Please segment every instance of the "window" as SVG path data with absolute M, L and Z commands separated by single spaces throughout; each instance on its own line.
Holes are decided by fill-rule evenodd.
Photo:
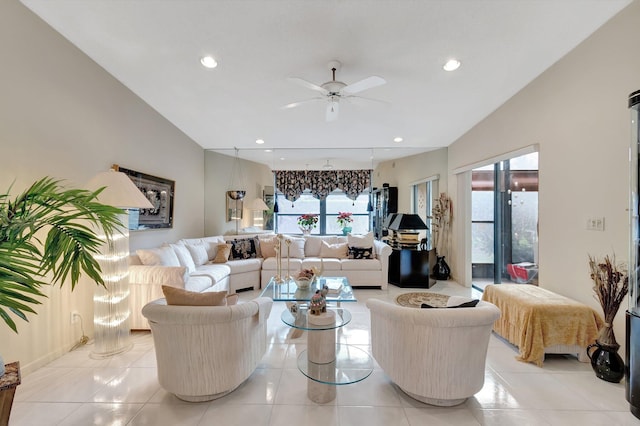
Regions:
M 311 231 L 315 235 L 326 234 L 342 234 L 341 228 L 336 219 L 340 212 L 351 212 L 354 220 L 351 224 L 353 234 L 363 234 L 370 230 L 369 212 L 366 211 L 369 200 L 369 194 L 360 194 L 355 201 L 348 198 L 341 191 L 337 190 L 330 194 L 322 201 L 315 198 L 306 190 L 299 199 L 293 203 L 287 200 L 282 193 L 277 193 L 278 212 L 276 216 L 276 232 L 288 234 L 300 234 L 301 232 L 296 219 L 303 214 L 317 214 L 319 218 L 318 226 Z

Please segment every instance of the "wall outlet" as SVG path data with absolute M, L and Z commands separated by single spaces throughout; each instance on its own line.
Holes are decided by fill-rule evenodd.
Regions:
M 588 219 L 586 228 L 587 230 L 604 231 L 604 224 L 605 218 L 603 217 L 594 217 Z
M 80 319 L 80 315 L 78 311 L 72 311 L 70 315 L 70 323 L 73 324 L 77 323 Z

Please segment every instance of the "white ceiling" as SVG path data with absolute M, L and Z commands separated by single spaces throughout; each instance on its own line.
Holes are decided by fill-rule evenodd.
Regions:
M 629 4 L 631 0 L 320 0 L 81 0 L 22 0 L 23 3 L 201 146 L 234 156 L 233 146 L 239 148 L 239 156 L 277 168 L 319 169 L 328 161 L 338 168 L 367 168 L 382 161 L 448 146 Z M 336 122 L 325 122 L 326 103 L 320 101 L 282 110 L 285 104 L 314 97 L 317 93 L 288 81 L 287 77 L 298 77 L 321 85 L 332 78 L 327 63 L 335 58 L 343 63 L 337 79 L 349 84 L 375 74 L 384 78 L 388 84 L 360 93 L 391 104 L 340 102 L 340 116 Z M 199 65 L 201 55 L 212 54 L 220 65 L 211 71 Z M 445 72 L 441 67 L 448 58 L 457 57 L 463 64 L 456 72 Z M 400 144 L 392 141 L 397 135 L 405 139 Z M 264 146 L 254 143 L 259 138 L 266 140 Z

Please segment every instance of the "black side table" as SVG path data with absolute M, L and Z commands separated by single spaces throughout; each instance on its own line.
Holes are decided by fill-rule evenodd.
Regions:
M 400 287 L 425 288 L 429 288 L 437 282 L 428 276 L 431 274 L 429 260 L 430 254 L 435 262 L 435 253 L 431 250 L 394 249 L 389 258 L 388 282 Z

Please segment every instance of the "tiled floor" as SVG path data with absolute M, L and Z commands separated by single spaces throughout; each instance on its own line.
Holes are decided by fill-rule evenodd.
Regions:
M 255 373 L 234 392 L 216 401 L 201 403 L 184 403 L 160 388 L 156 380 L 155 357 L 152 339 L 149 333 L 134 333 L 135 346 L 130 352 L 105 360 L 89 359 L 90 346 L 81 347 L 24 378 L 17 391 L 10 426 L 79 425 L 283 425 L 362 426 L 427 425 L 640 425 L 640 421 L 630 414 L 625 400 L 623 384 L 613 384 L 597 379 L 588 364 L 579 363 L 574 357 L 555 356 L 546 360 L 543 368 L 515 361 L 516 349 L 494 336 L 490 340 L 485 384 L 482 390 L 462 405 L 450 408 L 429 406 L 410 399 L 391 383 L 382 370 L 376 368 L 370 377 L 357 384 L 337 387 L 337 400 L 325 405 L 316 405 L 306 397 L 306 379 L 296 368 L 295 355 L 305 344 L 305 337 L 289 340 L 289 328 L 279 320 L 284 304 L 276 303 L 269 319 L 270 348 Z M 389 290 L 355 290 L 359 303 L 348 305 L 354 320 L 339 332 L 339 339 L 369 351 L 369 314 L 364 302 L 369 298 L 394 299 L 397 294 L 411 290 L 390 286 Z M 479 297 L 476 292 L 451 282 L 440 282 L 428 291 Z M 257 296 L 259 292 L 243 292 L 240 300 L 247 300 Z

